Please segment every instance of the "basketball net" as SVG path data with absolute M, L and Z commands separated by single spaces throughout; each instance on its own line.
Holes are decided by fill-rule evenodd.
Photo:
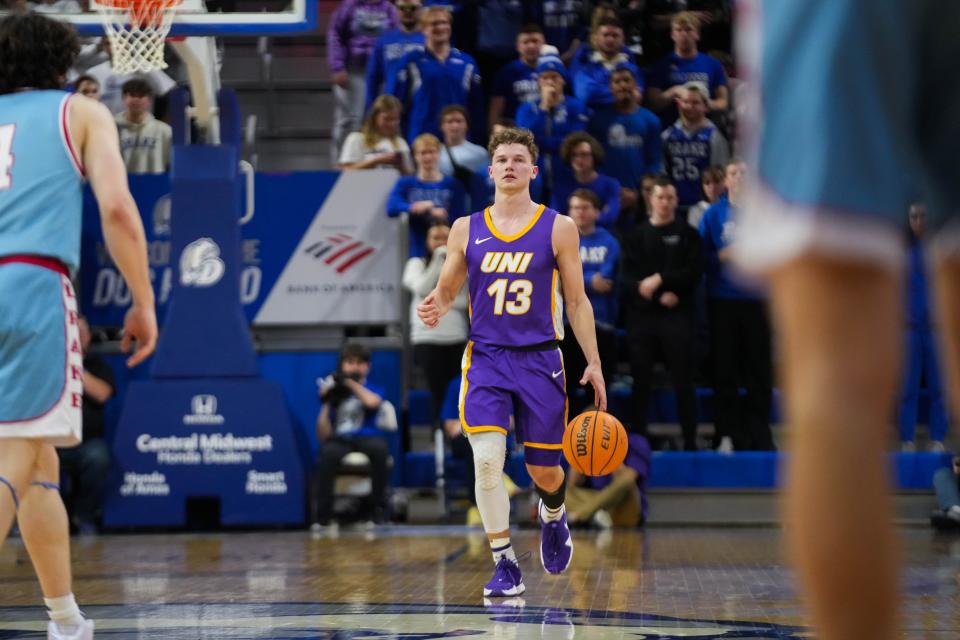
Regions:
M 170 30 L 178 7 L 182 0 L 98 0 L 93 3 L 102 18 L 111 47 L 112 67 L 118 73 L 147 72 L 160 69 L 164 69 L 168 66 L 164 60 L 163 53 L 165 39 Z

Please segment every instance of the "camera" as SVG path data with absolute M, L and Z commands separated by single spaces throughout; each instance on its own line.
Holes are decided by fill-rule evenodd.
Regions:
M 351 390 L 345 383 L 345 379 L 351 379 L 358 380 L 360 376 L 345 374 L 341 372 L 337 372 L 326 377 L 320 383 L 320 397 L 322 401 L 333 405 L 337 405 L 348 399 L 353 395 Z

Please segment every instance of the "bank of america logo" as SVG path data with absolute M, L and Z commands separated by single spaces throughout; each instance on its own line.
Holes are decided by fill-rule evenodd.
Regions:
M 347 234 L 339 233 L 327 237 L 307 247 L 305 252 L 335 269 L 336 273 L 343 273 L 375 252 L 375 248 Z
M 193 396 L 191 402 L 191 413 L 184 416 L 182 421 L 186 425 L 219 425 L 225 422 L 224 416 L 217 413 L 218 400 L 216 396 L 211 394 L 199 394 Z

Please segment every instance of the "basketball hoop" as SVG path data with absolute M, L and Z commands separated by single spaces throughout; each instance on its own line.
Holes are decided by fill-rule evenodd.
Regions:
M 176 11 L 183 0 L 96 0 L 94 4 L 104 23 L 105 31 L 111 45 L 112 67 L 118 73 L 148 72 L 168 67 L 163 57 L 163 47 L 165 39 L 170 30 Z

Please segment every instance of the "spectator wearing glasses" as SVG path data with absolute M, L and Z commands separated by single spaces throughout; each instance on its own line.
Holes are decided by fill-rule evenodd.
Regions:
M 550 206 L 561 213 L 567 213 L 571 195 L 578 189 L 587 189 L 596 195 L 600 201 L 597 225 L 606 228 L 611 228 L 616 224 L 620 213 L 620 185 L 615 179 L 597 172 L 597 167 L 604 162 L 605 154 L 603 148 L 597 140 L 583 130 L 566 136 L 559 154 L 567 166 L 555 184 Z
M 442 109 L 455 103 L 467 108 L 475 132 L 472 141 L 479 143 L 485 138 L 485 109 L 478 67 L 473 57 L 451 46 L 452 19 L 450 11 L 443 7 L 432 6 L 425 9 L 421 16 L 421 25 L 426 39 L 423 51 L 412 51 L 401 59 L 396 75 L 388 78 L 386 91 L 399 99 L 408 114 L 406 136 L 409 142 L 425 132 L 440 137 L 439 116 Z

